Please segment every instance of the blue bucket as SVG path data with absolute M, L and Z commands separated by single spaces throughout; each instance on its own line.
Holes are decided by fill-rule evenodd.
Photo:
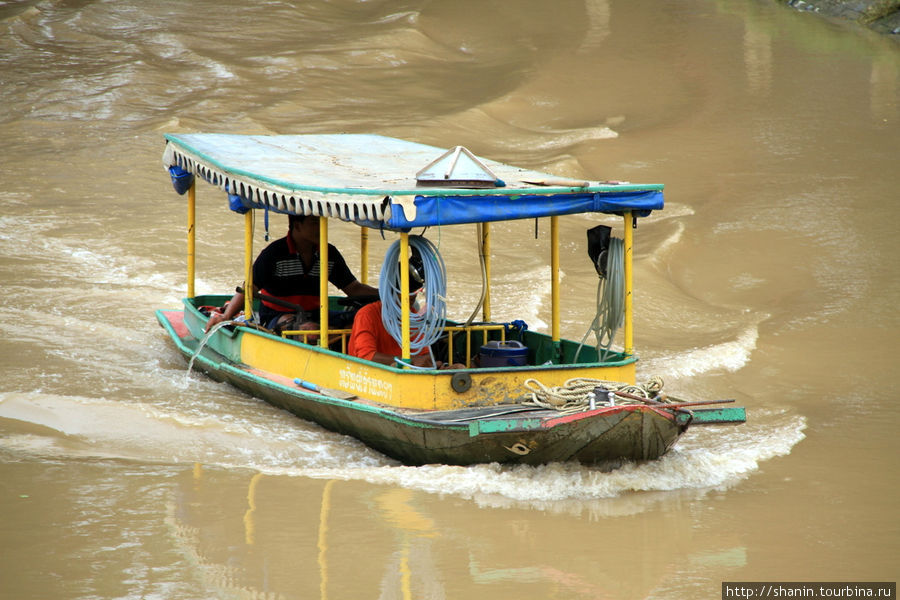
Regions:
M 528 348 L 518 341 L 509 341 L 505 342 L 495 341 L 491 341 L 480 347 L 480 367 L 497 367 L 520 366 L 527 364 L 527 358 Z

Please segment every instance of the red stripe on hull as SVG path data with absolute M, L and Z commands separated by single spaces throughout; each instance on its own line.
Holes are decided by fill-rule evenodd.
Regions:
M 649 406 L 645 405 L 624 405 L 612 407 L 604 407 L 546 420 L 541 423 L 541 428 L 549 429 L 562 424 L 570 423 L 600 415 L 613 415 L 625 411 L 629 412 L 647 409 L 651 409 L 658 414 L 674 421 L 675 417 L 672 413 Z

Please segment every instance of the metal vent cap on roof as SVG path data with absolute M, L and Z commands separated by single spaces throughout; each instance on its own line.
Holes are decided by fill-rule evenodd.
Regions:
M 418 186 L 432 186 L 478 188 L 501 187 L 505 184 L 470 151 L 462 146 L 456 146 L 430 163 L 416 174 L 416 178 Z

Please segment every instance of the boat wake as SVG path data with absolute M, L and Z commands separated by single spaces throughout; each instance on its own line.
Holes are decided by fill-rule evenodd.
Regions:
M 537 466 L 502 466 L 495 464 L 461 467 L 441 465 L 410 467 L 400 465 L 351 438 L 331 433 L 249 397 L 225 398 L 225 406 L 207 406 L 187 412 L 172 405 L 164 406 L 91 398 L 17 392 L 0 395 L 0 454 L 51 458 L 124 460 L 176 466 L 202 464 L 208 468 L 255 470 L 269 475 L 366 482 L 464 498 L 483 506 L 597 514 L 609 511 L 640 511 L 661 501 L 670 501 L 673 495 L 694 497 L 729 488 L 753 475 L 764 461 L 788 454 L 805 436 L 806 418 L 783 410 L 752 414 L 752 421 L 739 427 L 701 427 L 688 432 L 672 451 L 659 460 L 642 464 L 626 464 L 610 472 L 571 463 Z
M 602 500 L 628 498 L 629 510 L 639 510 L 645 502 L 653 504 L 662 499 L 671 500 L 671 494 L 698 496 L 714 490 L 727 489 L 746 479 L 759 469 L 760 463 L 790 453 L 792 448 L 805 437 L 806 420 L 803 416 L 773 413 L 769 415 L 754 415 L 755 425 L 744 424 L 740 427 L 709 428 L 686 434 L 675 448 L 659 460 L 641 464 L 629 463 L 609 472 L 572 463 L 559 463 L 535 467 L 524 466 L 504 467 L 496 464 L 459 467 L 432 465 L 421 467 L 383 466 L 353 473 L 304 473 L 311 476 L 339 478 L 346 475 L 372 483 L 401 486 L 438 494 L 454 494 L 490 507 L 529 508 L 555 512 L 559 511 L 606 510 L 612 508 Z
M 716 371 L 736 372 L 748 364 L 752 353 L 756 348 L 759 335 L 758 324 L 752 323 L 737 333 L 735 338 L 701 348 L 696 348 L 660 357 L 642 357 L 641 370 L 649 373 L 658 374 L 666 378 L 675 380 Z

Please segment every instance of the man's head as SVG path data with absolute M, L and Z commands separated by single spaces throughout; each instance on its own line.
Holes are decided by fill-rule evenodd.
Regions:
M 408 264 L 409 282 L 409 290 L 410 294 L 414 294 L 420 290 L 424 285 L 425 279 L 424 265 L 419 252 L 416 248 L 410 246 L 410 252 Z M 399 290 L 401 287 L 401 272 L 398 270 L 395 274 L 395 289 Z
M 289 214 L 289 232 L 293 235 L 295 240 L 300 239 L 312 242 L 318 242 L 319 236 L 319 217 L 312 215 L 301 215 Z
M 424 264 L 418 249 L 412 247 L 410 248 L 409 271 L 409 288 L 411 293 L 416 292 L 424 286 L 425 278 Z
M 290 214 L 288 215 L 289 223 L 289 229 L 293 229 L 295 227 L 303 224 L 306 219 L 309 218 L 309 215 L 304 215 Z

